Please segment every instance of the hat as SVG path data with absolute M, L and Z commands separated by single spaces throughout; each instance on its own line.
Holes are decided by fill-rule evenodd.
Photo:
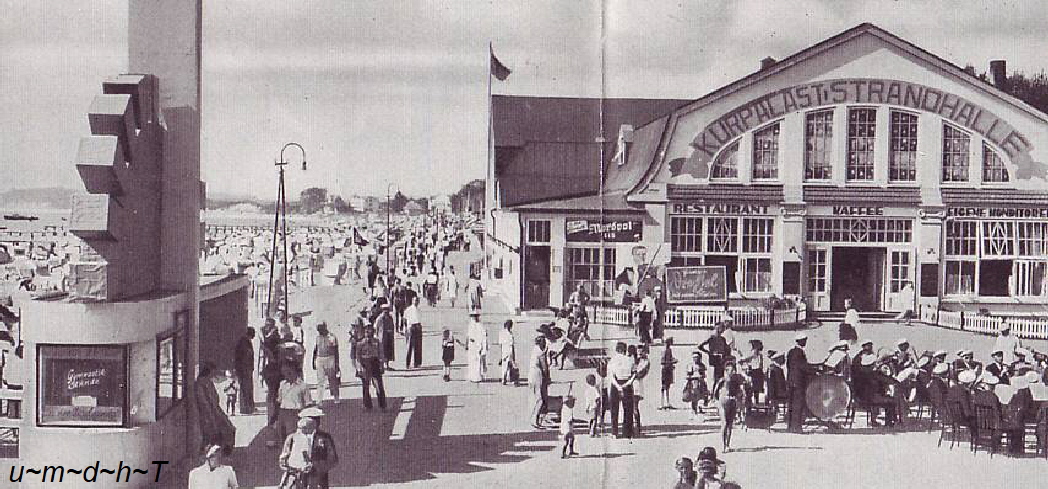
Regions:
M 958 374 L 958 382 L 966 384 L 970 384 L 976 380 L 976 372 L 973 370 L 964 370 Z
M 904 344 L 909 344 L 908 340 L 905 338 L 900 338 L 896 343 L 897 346 L 900 346 Z
M 205 458 L 209 458 L 214 456 L 220 453 L 222 449 L 219 445 L 208 445 L 205 449 Z
M 800 332 L 796 334 L 794 338 L 796 342 L 797 341 L 805 340 L 808 338 L 807 334 L 803 332 Z
M 310 426 L 313 421 L 309 418 L 300 418 L 297 423 L 297 427 L 300 428 Z
M 973 356 L 974 354 L 973 350 L 967 349 L 963 349 L 962 351 L 961 349 L 959 356 Z
M 922 368 L 928 364 L 931 360 L 928 356 L 923 356 L 918 360 L 917 365 L 918 368 Z
M 896 375 L 896 379 L 901 382 L 911 378 L 915 378 L 919 373 L 919 369 L 911 367 L 903 369 Z
M 303 409 L 299 412 L 298 416 L 301 418 L 305 418 L 320 417 L 324 416 L 324 412 L 318 407 L 314 406 L 310 406 Z
M 981 383 L 989 385 L 996 385 L 1000 383 L 1000 379 L 994 375 L 988 372 L 983 372 L 978 381 Z
M 844 340 L 840 340 L 831 346 L 829 350 L 831 352 L 842 348 L 847 349 L 849 346 L 848 341 Z
M 942 375 L 946 374 L 949 370 L 949 366 L 945 363 L 939 363 L 933 368 L 932 373 L 935 375 Z
M 874 343 L 874 341 L 870 339 L 864 339 L 858 344 L 861 346 L 867 345 L 868 344 L 873 345 Z
M 714 463 L 720 465 L 724 463 L 723 461 L 717 458 L 717 454 L 715 448 L 710 446 L 707 446 L 702 449 L 696 459 L 700 464 L 705 461 L 706 462 Z
M 933 355 L 933 357 L 947 356 L 947 351 L 943 350 L 937 350 Z
M 1031 357 L 1032 355 L 1030 351 L 1024 348 L 1019 347 L 1014 350 L 1014 354 L 1017 355 L 1025 357 Z
M 1003 348 L 998 347 L 994 347 L 991 351 L 991 355 L 995 355 L 999 353 L 1003 355 L 1004 351 Z

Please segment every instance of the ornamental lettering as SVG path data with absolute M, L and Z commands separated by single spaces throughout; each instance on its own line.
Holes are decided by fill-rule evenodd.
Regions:
M 1003 207 L 951 207 L 947 209 L 947 218 L 954 218 L 973 217 L 986 218 L 1029 218 L 1048 219 L 1048 208 Z
M 747 204 L 718 204 L 696 203 L 674 203 L 672 208 L 673 214 L 716 214 L 739 215 L 767 215 L 769 207 L 767 205 Z
M 880 216 L 884 215 L 884 211 L 883 207 L 850 206 L 833 206 L 832 211 L 833 215 L 856 216 Z
M 1043 163 L 1033 161 L 1030 155 L 1033 145 L 1028 138 L 992 112 L 962 97 L 934 88 L 904 81 L 881 79 L 835 79 L 788 87 L 762 96 L 733 109 L 706 126 L 690 144 L 696 150 L 684 165 L 670 166 L 675 175 L 682 173 L 689 173 L 699 178 L 705 178 L 712 158 L 726 145 L 744 133 L 786 114 L 820 106 L 839 104 L 884 104 L 933 113 L 978 133 L 1001 148 L 1017 166 L 1016 178 L 1048 177 L 1048 170 Z

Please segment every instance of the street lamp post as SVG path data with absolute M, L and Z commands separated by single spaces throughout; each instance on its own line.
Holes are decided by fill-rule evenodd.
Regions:
M 273 163 L 278 169 L 279 178 L 278 193 L 274 218 L 273 243 L 269 261 L 270 273 L 268 289 L 268 307 L 267 316 L 272 318 L 272 313 L 275 309 L 273 303 L 273 291 L 275 275 L 276 256 L 278 251 L 277 240 L 278 235 L 282 236 L 282 256 L 283 276 L 279 278 L 282 282 L 285 319 L 290 315 L 290 306 L 287 286 L 288 282 L 287 278 L 289 273 L 287 259 L 287 229 L 286 214 L 287 208 L 285 186 L 285 167 L 289 164 L 284 157 L 285 150 L 292 146 L 298 148 L 302 154 L 302 168 L 304 172 L 307 167 L 306 157 L 304 148 L 299 143 L 291 142 L 284 145 L 281 150 L 279 159 Z

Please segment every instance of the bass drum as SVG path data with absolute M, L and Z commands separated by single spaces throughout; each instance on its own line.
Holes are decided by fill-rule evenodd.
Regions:
M 806 403 L 811 414 L 820 420 L 828 421 L 845 414 L 851 400 L 851 389 L 843 378 L 835 375 L 821 374 L 814 377 L 807 387 L 806 392 Z

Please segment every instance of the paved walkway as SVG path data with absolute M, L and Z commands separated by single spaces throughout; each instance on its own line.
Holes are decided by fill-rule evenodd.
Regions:
M 335 436 L 342 462 L 332 474 L 332 487 L 386 486 L 425 487 L 565 487 L 668 487 L 675 478 L 673 462 L 680 455 L 695 456 L 705 444 L 719 447 L 716 420 L 696 421 L 684 409 L 657 411 L 658 369 L 646 384 L 643 409 L 644 436 L 631 441 L 580 436 L 576 444 L 580 458 L 560 460 L 555 430 L 535 431 L 528 426 L 528 387 L 503 386 L 493 380 L 478 385 L 463 381 L 465 353 L 460 346 L 451 383 L 441 381 L 439 332 L 446 326 L 461 340 L 466 338 L 467 311 L 442 304 L 436 308 L 422 306 L 424 367 L 416 370 L 403 370 L 404 343 L 398 341 L 396 369 L 385 376 L 389 403 L 386 411 L 362 409 L 359 382 L 347 380 L 340 391 L 344 401 L 326 408 L 324 428 Z M 970 454 L 966 448 L 936 448 L 937 432 L 892 432 L 868 428 L 860 418 L 853 429 L 831 434 L 814 426 L 807 435 L 785 433 L 781 423 L 769 430 L 737 431 L 733 444 L 736 450 L 725 455 L 728 477 L 747 487 L 970 487 L 984 483 L 1004 487 L 1037 487 L 1048 475 L 1048 464 L 1044 460 Z M 265 447 L 260 431 L 265 415 L 234 417 L 239 436 L 232 462 L 244 487 L 273 487 L 278 480 L 277 450 Z M 984 357 L 994 339 L 935 327 L 887 324 L 862 326 L 859 334 L 887 347 L 903 335 L 920 350 L 973 348 Z M 314 315 L 305 322 L 310 327 L 325 319 L 344 344 L 360 290 L 349 287 L 332 287 L 313 290 Z M 487 300 L 483 317 L 491 338 L 491 360 L 498 357 L 497 333 L 502 321 L 510 317 L 500 301 Z M 518 361 L 525 362 L 540 318 L 516 318 Z M 826 326 L 810 331 L 809 357 L 819 357 L 836 337 L 836 328 Z M 792 332 L 769 332 L 757 334 L 737 334 L 740 345 L 752 337 L 760 337 L 768 348 L 782 350 L 792 343 Z M 683 360 L 707 332 L 674 330 L 676 356 Z M 591 335 L 608 346 L 632 333 L 622 328 L 594 325 Z M 588 370 L 555 370 L 553 391 L 566 390 L 570 382 L 580 382 Z M 680 382 L 673 387 L 674 404 L 680 409 Z M 352 369 L 345 354 L 342 369 L 351 377 Z M 489 364 L 489 378 L 497 376 L 497 364 Z M 1033 342 L 1034 349 L 1047 350 L 1045 342 Z M 258 387 L 260 402 L 264 391 Z

